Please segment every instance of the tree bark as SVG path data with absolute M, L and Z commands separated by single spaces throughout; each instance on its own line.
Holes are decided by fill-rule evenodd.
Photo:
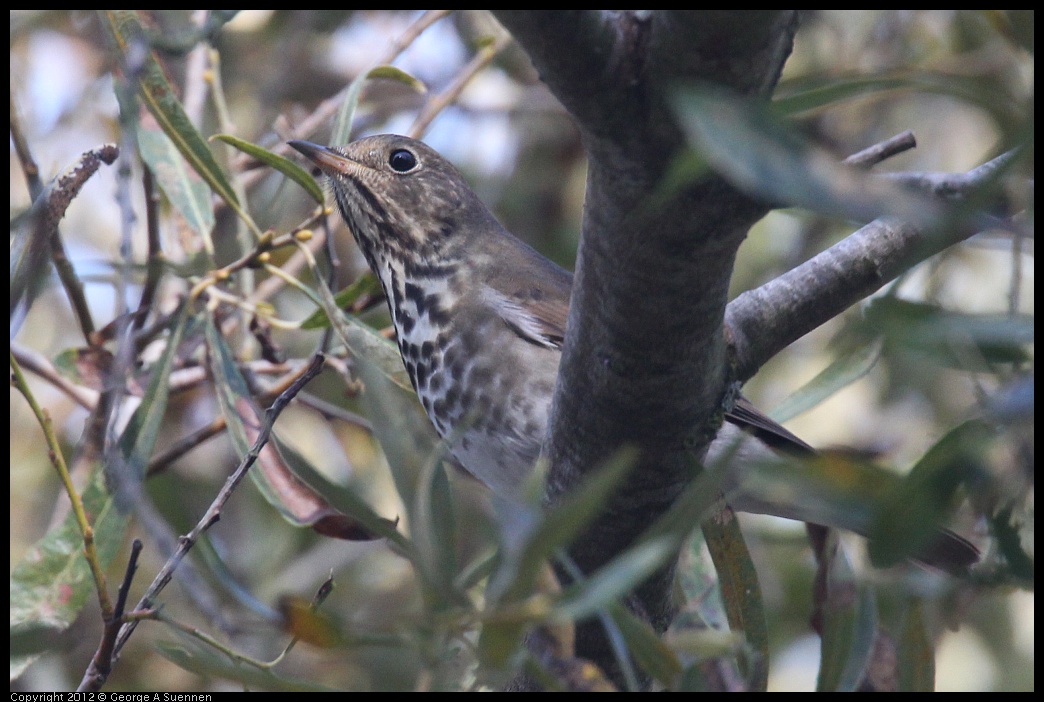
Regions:
M 664 512 L 693 477 L 691 454 L 703 450 L 715 434 L 707 427 L 718 410 L 729 379 L 723 327 L 727 290 L 736 251 L 751 226 L 768 207 L 746 196 L 716 176 L 705 177 L 666 199 L 657 193 L 664 176 L 686 143 L 668 105 L 669 94 L 680 84 L 711 80 L 742 94 L 768 97 L 790 52 L 796 27 L 796 12 L 540 11 L 495 11 L 495 15 L 527 51 L 542 78 L 577 121 L 589 160 L 586 203 L 565 345 L 544 452 L 549 459 L 548 500 L 557 500 L 625 443 L 639 446 L 642 458 L 625 487 L 605 507 L 603 514 L 569 553 L 584 572 L 591 572 L 625 549 L 656 517 Z M 669 569 L 640 587 L 634 607 L 659 630 L 666 628 L 672 614 Z M 615 678 L 614 660 L 600 625 L 579 626 L 576 654 L 594 660 Z

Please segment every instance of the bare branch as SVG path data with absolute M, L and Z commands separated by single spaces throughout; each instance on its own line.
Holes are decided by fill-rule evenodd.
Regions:
M 726 313 L 726 324 L 729 329 L 737 380 L 747 380 L 768 360 L 799 338 L 838 315 L 850 306 L 869 296 L 913 266 L 949 247 L 973 236 L 976 232 L 968 226 L 933 232 L 890 218 L 872 221 L 834 246 L 787 273 L 760 287 L 742 294 L 729 304 Z M 994 175 L 997 168 L 1007 162 L 1007 154 L 964 174 L 932 174 L 939 177 L 928 179 L 951 193 L 968 193 Z
M 315 354 L 309 367 L 292 386 L 279 396 L 266 413 L 265 421 L 260 428 L 257 439 L 249 452 L 229 478 L 208 509 L 190 532 L 179 539 L 178 550 L 168 559 L 134 609 L 143 610 L 151 608 L 157 596 L 170 581 L 176 568 L 201 535 L 216 523 L 224 506 L 243 477 L 256 460 L 260 451 L 268 441 L 275 421 L 288 403 L 323 367 L 324 358 L 323 354 Z M 136 620 L 125 624 L 122 628 L 114 650 L 116 657 L 138 624 Z
M 1017 156 L 1017 151 L 1009 151 L 965 173 L 906 172 L 881 174 L 882 178 L 943 198 L 954 198 L 966 196 L 985 185 L 1013 162 Z
M 893 156 L 916 147 L 916 139 L 910 130 L 904 132 L 849 156 L 842 162 L 846 165 L 869 168 Z

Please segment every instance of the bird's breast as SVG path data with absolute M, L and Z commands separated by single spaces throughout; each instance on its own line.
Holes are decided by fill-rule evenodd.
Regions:
M 546 426 L 559 358 L 558 351 L 524 342 L 480 296 L 456 291 L 460 288 L 448 279 L 391 278 L 388 294 L 402 360 L 425 410 L 441 437 L 449 442 L 449 448 L 464 468 L 501 495 L 513 492 L 532 467 L 539 453 Z

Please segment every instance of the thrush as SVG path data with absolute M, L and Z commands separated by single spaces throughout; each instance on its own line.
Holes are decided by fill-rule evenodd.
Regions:
M 402 360 L 427 415 L 462 467 L 500 496 L 511 500 L 533 469 L 544 439 L 560 360 L 571 293 L 572 275 L 508 232 L 493 215 L 454 166 L 429 146 L 404 136 L 378 134 L 344 146 L 328 147 L 302 141 L 288 142 L 328 176 L 338 208 L 386 296 Z M 744 452 L 763 447 L 812 456 L 814 449 L 741 397 L 725 415 L 726 427 L 711 446 L 712 452 L 736 440 L 740 429 L 749 437 Z M 942 530 L 918 560 L 953 572 L 977 561 L 977 549 L 958 535 Z M 727 481 L 729 501 L 735 508 L 815 522 L 821 521 L 800 504 L 767 504 L 753 498 L 745 501 L 740 480 Z M 868 524 L 827 524 L 865 533 Z

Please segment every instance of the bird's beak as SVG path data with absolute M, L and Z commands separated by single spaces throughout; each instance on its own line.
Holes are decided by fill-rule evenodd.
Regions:
M 306 141 L 294 140 L 287 143 L 312 161 L 325 175 L 334 176 L 352 172 L 358 168 L 358 164 L 333 150 L 327 147 Z

